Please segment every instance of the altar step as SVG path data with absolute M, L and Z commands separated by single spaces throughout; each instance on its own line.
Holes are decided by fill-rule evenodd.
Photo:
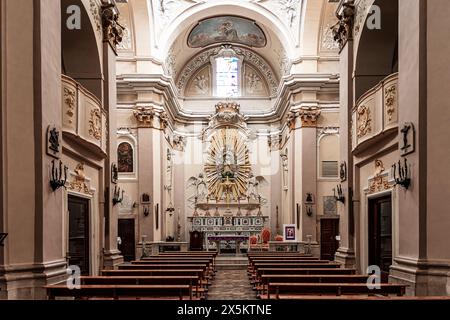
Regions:
M 223 254 L 216 257 L 216 266 L 217 270 L 246 270 L 248 265 L 248 260 L 246 256 L 242 256 L 230 255 Z

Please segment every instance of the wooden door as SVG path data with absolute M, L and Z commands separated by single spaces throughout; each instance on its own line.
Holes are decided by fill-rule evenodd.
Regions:
M 392 203 L 391 196 L 375 199 L 369 201 L 369 265 L 375 265 L 380 267 L 382 275 L 382 281 L 387 283 L 390 268 L 392 261 Z
M 339 219 L 321 219 L 321 260 L 328 260 L 333 261 L 336 252 L 339 246 L 339 242 L 335 239 L 339 234 Z
M 90 271 L 90 266 L 89 233 L 89 200 L 73 196 L 68 196 L 69 222 L 69 248 L 68 257 L 69 265 L 75 265 L 80 267 L 81 275 L 89 275 Z
M 121 252 L 124 258 L 124 261 L 128 261 L 127 262 L 135 260 L 135 219 L 119 219 L 118 230 L 118 235 L 121 239 L 121 243 L 119 244 L 118 248 Z

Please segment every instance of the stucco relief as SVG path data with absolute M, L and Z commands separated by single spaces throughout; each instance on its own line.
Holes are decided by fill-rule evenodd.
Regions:
M 210 96 L 212 91 L 211 88 L 210 66 L 207 66 L 201 70 L 192 78 L 187 87 L 185 94 L 187 96 Z
M 132 40 L 131 24 L 131 20 L 129 10 L 129 5 L 126 3 L 117 3 L 117 6 L 121 14 L 118 21 L 120 25 L 124 27 L 123 33 L 123 37 L 122 42 L 118 44 L 117 49 L 124 50 L 129 50 L 133 49 Z
M 90 11 L 94 21 L 96 29 L 96 31 L 99 35 L 101 38 L 102 34 L 102 23 L 101 19 L 100 6 L 97 2 L 96 0 L 90 0 Z
M 92 109 L 90 113 L 89 124 L 89 135 L 97 140 L 101 141 L 102 135 L 102 118 L 101 111 L 98 109 Z
M 320 49 L 323 51 L 335 51 L 339 49 L 339 45 L 334 39 L 332 28 L 337 23 L 337 19 L 335 14 L 337 6 L 337 3 L 327 3 L 324 11 L 323 18 L 323 22 L 321 34 Z
M 368 134 L 372 132 L 372 120 L 371 113 L 370 109 L 366 106 L 362 105 L 357 108 L 357 127 L 358 129 L 357 134 L 358 138 L 361 138 Z
M 359 35 L 362 30 L 363 29 L 366 18 L 367 12 L 372 2 L 373 4 L 373 0 L 360 0 L 356 6 L 356 12 L 354 26 L 354 35 L 355 37 Z
M 66 107 L 66 111 L 67 119 L 68 123 L 71 124 L 73 123 L 74 119 L 73 119 L 76 112 L 76 102 L 77 104 L 76 95 L 76 91 L 67 87 L 64 87 L 64 103 Z
M 267 95 L 267 94 L 264 81 L 260 75 L 254 70 L 250 67 L 246 65 L 245 70 L 244 80 L 245 86 L 245 92 L 250 95 Z
M 68 184 L 68 190 L 76 192 L 83 193 L 87 195 L 93 195 L 93 193 L 88 185 L 88 180 L 85 173 L 84 169 L 84 165 L 83 163 L 79 163 L 76 167 L 73 173 L 71 173 L 72 178 Z
M 368 184 L 368 189 L 366 190 L 368 194 L 371 194 L 391 189 L 394 185 L 389 182 L 389 173 L 385 170 L 383 162 L 380 160 L 375 160 L 375 168 L 373 178 L 369 179 Z
M 394 84 L 384 89 L 385 90 L 384 95 L 384 100 L 386 111 L 388 117 L 388 121 L 392 121 L 393 119 L 394 114 L 396 110 L 397 104 L 397 86 Z

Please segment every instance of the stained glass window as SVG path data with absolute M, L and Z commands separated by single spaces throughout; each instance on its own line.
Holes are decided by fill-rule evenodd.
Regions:
M 122 173 L 131 173 L 134 171 L 133 168 L 134 164 L 133 155 L 133 149 L 131 145 L 128 143 L 124 142 L 119 145 L 118 150 L 118 171 Z
M 222 97 L 237 97 L 239 94 L 239 85 L 238 78 L 239 72 L 238 61 L 239 61 L 237 57 L 221 57 L 216 59 L 216 92 L 217 96 Z

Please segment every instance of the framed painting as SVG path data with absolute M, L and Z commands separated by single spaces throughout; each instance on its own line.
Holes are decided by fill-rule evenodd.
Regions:
M 296 241 L 296 225 L 294 224 L 286 224 L 284 225 L 283 226 L 283 235 L 284 241 Z

